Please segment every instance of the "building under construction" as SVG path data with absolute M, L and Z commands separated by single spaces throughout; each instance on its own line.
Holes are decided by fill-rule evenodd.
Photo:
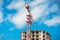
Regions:
M 26 14 L 27 18 L 26 17 L 27 21 L 26 19 L 27 26 L 27 30 L 21 33 L 21 40 L 51 40 L 51 37 L 49 33 L 45 31 L 41 30 L 32 30 L 34 31 L 30 30 L 30 26 L 33 21 L 33 20 L 32 16 L 30 12 L 30 8 L 28 4 L 25 5 L 25 6 L 28 12 L 27 16 Z
M 35 31 L 30 31 L 30 34 L 28 38 L 27 36 L 27 32 L 22 32 L 21 35 L 21 40 L 28 40 L 26 39 L 30 38 L 30 40 L 51 40 L 50 35 L 50 34 L 44 31 L 40 30 L 37 31 L 33 30 Z

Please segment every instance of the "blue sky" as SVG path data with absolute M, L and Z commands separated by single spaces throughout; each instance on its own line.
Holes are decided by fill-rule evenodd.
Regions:
M 32 16 L 33 16 L 34 22 L 33 24 L 32 22 L 31 29 L 32 30 L 45 30 L 45 31 L 50 33 L 51 37 L 51 40 L 60 40 L 60 0 L 0 0 L 0 40 L 20 40 L 21 31 L 22 32 L 27 30 L 27 25 L 25 21 L 26 21 L 26 14 L 28 13 L 25 7 L 25 3 L 28 2 L 28 4 L 29 4 L 31 8 L 30 8 Z M 34 25 L 34 23 L 35 23 L 35 24 Z

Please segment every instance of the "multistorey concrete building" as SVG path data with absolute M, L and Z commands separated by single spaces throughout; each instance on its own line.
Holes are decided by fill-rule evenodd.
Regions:
M 51 40 L 51 37 L 49 33 L 44 31 L 31 31 L 30 34 L 30 40 Z M 21 40 L 27 40 L 28 39 L 27 34 L 27 32 L 22 32 L 21 35 Z

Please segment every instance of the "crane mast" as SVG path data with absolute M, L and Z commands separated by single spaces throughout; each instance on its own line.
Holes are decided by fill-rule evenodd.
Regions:
M 30 26 L 32 22 L 32 17 L 30 13 L 30 8 L 27 2 L 25 5 L 25 6 L 28 12 L 29 13 L 25 16 L 27 16 L 26 20 L 27 18 L 26 22 L 28 26 L 27 27 L 27 40 L 30 40 L 31 36 L 30 30 Z

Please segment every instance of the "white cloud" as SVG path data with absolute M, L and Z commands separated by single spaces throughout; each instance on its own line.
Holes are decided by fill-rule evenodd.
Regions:
M 57 12 L 59 9 L 57 4 L 53 4 L 51 8 L 50 7 L 50 12 Z
M 18 0 L 17 2 L 14 0 L 11 4 L 6 7 L 9 9 L 17 9 L 18 10 L 17 15 L 16 13 L 13 17 L 12 14 L 9 14 L 7 18 L 9 20 L 14 24 L 16 25 L 16 27 L 20 29 L 21 28 L 25 25 L 25 18 L 26 14 L 25 16 L 26 12 L 26 11 L 24 7 L 23 7 L 25 3 L 24 2 L 24 1 L 19 0 L 21 1 Z
M 26 14 L 27 14 L 26 8 L 23 6 L 24 4 L 22 1 L 20 1 L 16 3 L 16 2 L 13 2 L 10 5 L 7 6 L 9 9 L 13 9 L 13 8 L 18 10 L 17 14 L 15 14 L 13 17 L 12 15 L 8 15 L 7 19 L 8 18 L 8 20 L 10 20 L 12 23 L 15 24 L 17 28 L 19 28 L 19 29 L 22 28 L 25 25 Z M 38 5 L 39 3 L 45 2 L 46 0 L 44 0 L 42 1 L 40 0 L 40 1 L 39 0 L 35 0 L 35 2 L 32 2 L 32 4 L 30 6 L 33 5 L 33 6 L 36 6 L 35 8 L 31 9 L 31 14 L 32 14 L 34 20 L 36 20 L 43 15 L 42 13 L 43 13 L 43 11 L 45 11 L 46 8 L 47 8 L 48 5 L 47 4 L 41 5 L 40 6 L 36 6 L 36 5 Z M 36 3 L 36 5 L 33 5 L 34 3 Z M 22 4 L 20 5 L 20 3 Z M 21 2 L 22 2 L 22 3 Z M 21 7 L 21 8 L 20 8 Z M 12 16 L 12 17 L 11 16 Z
M 47 0 L 35 0 L 31 3 L 29 4 L 33 7 L 34 7 L 38 5 L 38 4 L 42 4 L 47 2 Z
M 45 18 L 42 17 L 45 17 L 49 14 L 49 10 L 50 12 L 54 12 L 58 10 L 58 7 L 55 3 L 50 10 L 46 7 L 48 7 L 48 4 L 45 4 L 38 6 L 37 5 L 41 3 L 43 3 L 47 1 L 45 0 L 36 0 L 34 1 L 29 5 L 31 6 L 35 6 L 37 7 L 35 7 L 31 9 L 31 13 L 33 17 L 34 20 L 36 20 L 41 17 L 43 18 L 42 19 L 41 24 L 43 22 L 49 26 L 51 26 L 60 22 L 59 19 L 60 21 L 59 17 L 54 17 L 54 18 L 50 20 L 46 20 Z M 25 3 L 22 1 L 17 2 L 13 1 L 10 5 L 6 6 L 10 9 L 14 9 L 13 8 L 18 10 L 18 11 L 14 16 L 12 15 L 8 15 L 8 20 L 10 20 L 14 25 L 15 23 L 16 27 L 20 29 L 20 28 L 24 27 L 25 23 L 26 16 L 27 12 L 24 6 Z M 13 29 L 12 27 L 11 29 Z M 20 5 L 20 3 L 21 3 L 21 4 Z M 53 22 L 53 23 L 52 24 L 52 22 Z
M 45 20 L 44 23 L 45 24 L 48 26 L 55 26 L 59 24 L 60 24 L 60 16 L 57 16 L 57 15 L 55 16 L 51 19 Z M 59 12 L 58 13 L 59 9 L 59 8 L 57 4 L 53 4 L 49 10 L 49 12 L 56 12 L 58 14 Z
M 27 12 L 28 11 L 24 8 L 26 7 L 22 7 L 18 12 L 19 13 L 15 14 L 12 18 L 11 15 L 8 15 L 8 19 L 14 24 L 16 25 L 16 27 L 20 29 L 21 28 L 25 25 L 26 21 L 25 23 L 26 19 L 25 21 Z M 42 14 L 44 10 L 47 6 L 48 5 L 43 5 L 38 7 L 37 7 L 32 10 L 31 13 L 33 16 L 34 20 L 37 20 Z
M 53 19 L 48 20 L 47 19 L 44 23 L 49 26 L 54 26 L 60 23 L 60 16 L 56 16 L 52 18 Z
M 31 4 L 31 6 L 37 6 L 38 4 L 46 2 L 46 0 L 34 0 Z
M 9 9 L 19 9 L 25 4 L 24 1 L 17 1 L 17 2 L 14 0 L 15 1 L 11 1 L 13 2 L 6 7 Z
M 14 0 L 12 2 L 12 3 L 7 6 L 8 9 L 19 9 L 26 3 L 22 0 L 18 0 L 17 2 Z M 47 2 L 47 0 L 35 0 L 29 4 L 33 7 L 34 5 L 34 7 L 38 5 L 38 4 L 42 4 Z
M 31 10 L 31 14 L 32 14 L 34 20 L 36 20 L 45 14 L 44 12 L 48 5 L 47 4 L 45 5 L 38 6 Z M 46 13 L 46 15 L 47 15 L 47 14 Z
M 17 28 L 22 28 L 25 24 L 26 13 L 27 13 L 24 7 L 21 7 L 23 8 L 19 10 L 19 12 L 12 17 L 10 16 L 12 15 L 8 15 L 8 19 L 14 24 L 15 24 Z

